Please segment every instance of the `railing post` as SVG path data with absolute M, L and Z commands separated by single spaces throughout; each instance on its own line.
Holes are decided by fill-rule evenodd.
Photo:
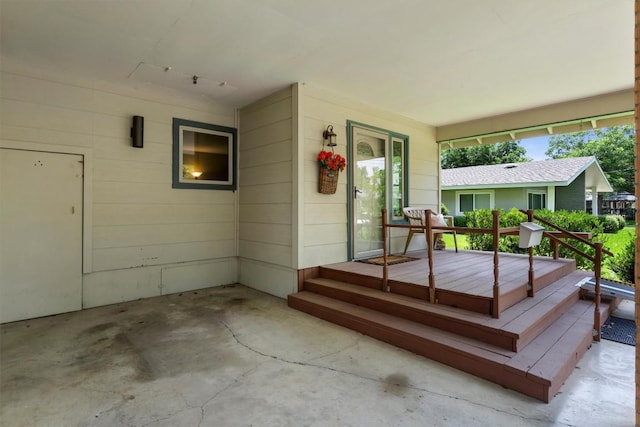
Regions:
M 387 288 L 388 284 L 388 277 L 387 254 L 387 220 L 386 209 L 382 209 L 382 226 L 383 248 L 383 266 L 382 291 L 385 292 L 389 290 Z
M 553 251 L 553 259 L 555 260 L 559 259 L 559 246 L 558 242 L 554 239 L 550 239 L 551 247 Z
M 602 252 L 603 244 L 600 242 L 594 242 L 595 250 L 594 271 L 595 269 L 595 291 L 594 324 L 594 341 L 600 341 L 601 337 L 601 318 L 600 313 L 601 291 L 600 287 L 601 273 Z
M 528 283 L 528 287 L 527 291 L 528 297 L 534 297 L 534 278 L 533 259 L 533 255 L 534 249 L 531 245 L 528 249 L 529 261 Z M 534 217 L 533 210 L 527 210 L 528 221 L 533 223 Z
M 494 281 L 493 292 L 492 317 L 495 318 L 499 318 L 500 309 L 499 298 L 500 293 L 499 280 L 499 239 L 500 235 L 499 228 L 499 211 L 493 209 L 492 213 L 493 221 L 493 228 L 492 232 L 493 236 L 494 262 Z
M 435 304 L 436 300 L 435 279 L 433 272 L 433 253 L 432 236 L 431 219 L 432 211 L 429 209 L 425 211 L 425 234 L 427 246 L 428 260 L 429 276 L 428 274 L 429 286 L 429 299 L 430 303 Z

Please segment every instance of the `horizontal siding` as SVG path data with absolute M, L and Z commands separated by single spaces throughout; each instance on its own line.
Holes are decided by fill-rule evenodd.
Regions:
M 297 291 L 297 271 L 271 264 L 244 258 L 240 258 L 238 266 L 239 278 L 239 282 L 243 284 L 248 284 L 252 287 L 259 290 L 285 299 L 288 295 Z
M 279 294 L 268 284 L 271 278 L 280 274 L 282 268 L 291 268 L 293 252 L 292 204 L 293 198 L 293 158 L 292 153 L 293 103 L 291 89 L 287 88 L 240 110 L 240 125 L 239 210 L 239 248 L 240 260 L 261 266 L 262 277 L 251 274 L 240 274 L 240 279 L 243 284 L 274 294 Z
M 247 222 L 249 223 L 244 223 L 240 231 L 240 238 L 242 241 L 253 242 L 257 242 L 267 244 L 271 244 L 283 246 L 292 246 L 291 232 L 291 228 L 289 224 L 264 224 Z
M 101 271 L 157 265 L 225 258 L 235 256 L 235 240 L 217 240 L 209 241 L 166 244 L 97 249 L 93 250 L 94 271 Z
M 193 289 L 200 289 L 215 286 L 236 283 L 238 279 L 237 276 L 237 258 L 233 258 L 217 260 L 203 263 L 193 263 L 174 266 L 167 266 L 162 268 L 162 287 L 161 292 L 163 295 L 186 291 Z
M 258 224 L 269 224 L 290 225 L 292 213 L 290 204 L 286 203 L 275 204 L 277 203 L 263 204 L 244 203 L 239 213 L 240 222 L 243 224 L 249 223 Z
M 299 149 L 302 158 L 303 190 L 304 207 L 300 219 L 303 225 L 303 252 L 301 257 L 300 268 L 345 261 L 348 259 L 350 251 L 348 244 L 348 199 L 351 193 L 347 187 L 347 173 L 340 173 L 336 194 L 331 195 L 318 193 L 319 168 L 316 157 L 323 146 L 322 134 L 328 125 L 332 125 L 337 136 L 337 146 L 333 151 L 350 159 L 347 149 L 347 121 L 354 121 L 409 136 L 409 202 L 436 208 L 438 204 L 439 181 L 438 154 L 434 128 L 406 118 L 375 109 L 312 86 L 306 85 L 300 89 L 303 95 L 304 115 L 302 127 L 304 138 Z M 392 249 L 397 250 L 404 242 L 404 231 L 399 231 L 399 237 L 393 239 Z
M 156 245 L 177 243 L 198 242 L 210 241 L 214 235 L 217 240 L 233 240 L 235 235 L 232 220 L 227 222 L 209 223 L 156 224 L 105 226 L 94 227 L 94 248 L 98 249 L 122 247 Z
M 84 276 L 85 306 L 93 306 L 158 295 L 162 287 L 160 269 L 177 263 L 212 262 L 236 257 L 237 193 L 228 191 L 172 189 L 172 121 L 174 117 L 231 127 L 235 126 L 235 113 L 233 109 L 149 88 L 134 89 L 103 82 L 82 82 L 30 76 L 18 73 L 2 72 L 0 103 L 0 143 L 62 152 L 76 146 L 90 153 L 92 169 L 85 194 L 91 201 L 89 217 L 84 220 L 92 224 L 88 241 L 92 273 Z M 133 114 L 145 117 L 144 149 L 131 148 L 130 131 Z M 203 280 L 184 270 L 173 270 L 176 282 L 180 281 L 181 271 L 185 271 L 181 286 L 185 288 L 202 286 Z M 212 277 L 210 283 L 218 282 Z
M 93 224 L 97 227 L 103 226 L 134 225 L 195 224 L 213 222 L 227 222 L 234 217 L 234 206 L 229 204 L 221 204 L 217 205 L 207 204 L 131 204 L 113 203 L 115 204 L 98 204 L 94 206 Z
M 290 245 L 279 245 L 272 243 L 266 243 L 244 240 L 239 240 L 239 249 L 242 259 L 248 259 L 272 264 L 278 266 L 286 266 L 290 261 L 292 254 L 292 249 Z M 249 286 L 253 286 L 255 284 L 248 284 Z
M 269 164 L 252 166 L 243 168 L 240 173 L 240 177 L 244 187 L 255 185 L 271 184 L 278 183 L 291 183 L 291 161 L 285 161 L 283 162 L 273 163 Z

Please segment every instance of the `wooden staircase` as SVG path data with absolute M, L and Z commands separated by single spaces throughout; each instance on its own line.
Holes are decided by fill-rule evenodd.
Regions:
M 534 297 L 529 298 L 521 293 L 518 301 L 513 303 L 496 320 L 487 314 L 445 304 L 431 304 L 422 299 L 396 293 L 381 291 L 378 278 L 327 267 L 314 268 L 312 276 L 305 279 L 301 291 L 288 297 L 289 306 L 323 319 L 357 331 L 517 391 L 548 403 L 558 391 L 592 343 L 594 314 L 593 302 L 580 299 L 580 288 L 575 284 L 593 274 L 566 268 L 566 263 L 558 263 L 558 272 L 548 274 L 546 280 L 540 283 Z M 601 319 L 606 321 L 608 305 L 601 304 Z

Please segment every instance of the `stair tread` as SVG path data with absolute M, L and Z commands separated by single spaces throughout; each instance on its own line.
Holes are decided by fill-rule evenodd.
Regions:
M 568 345 L 564 347 L 558 346 L 558 342 L 563 339 L 566 341 L 567 332 L 583 319 L 583 316 L 587 311 L 590 315 L 590 321 L 586 326 L 586 331 L 590 336 L 593 325 L 593 304 L 586 301 L 578 301 L 564 314 L 551 325 L 554 327 L 549 327 L 528 344 L 523 350 L 517 353 L 507 365 L 517 371 L 530 373 L 533 369 L 537 378 L 542 379 L 546 379 L 553 378 L 552 372 L 555 368 L 547 363 L 546 366 L 541 362 L 546 356 L 550 360 L 558 355 L 558 353 L 563 354 L 565 350 L 570 351 L 575 351 L 575 348 Z M 584 326 L 583 322 L 579 324 Z
M 564 301 L 573 297 L 578 300 L 580 289 L 575 286 L 584 276 L 583 272 L 576 271 L 558 280 L 552 285 L 546 287 L 542 290 L 538 291 L 537 296 L 530 299 L 536 303 L 504 325 L 505 330 L 516 332 L 521 332 L 531 326 L 540 319 L 546 318 L 549 314 L 554 312 L 559 304 Z M 514 311 L 520 309 L 516 306 L 513 306 Z
M 593 319 L 593 303 L 579 300 L 564 314 L 526 346 L 517 353 L 470 338 L 463 337 L 455 334 L 415 322 L 306 291 L 302 291 L 289 297 L 345 313 L 352 318 L 373 323 L 383 328 L 394 329 L 399 333 L 413 336 L 425 341 L 439 344 L 490 362 L 496 366 L 502 365 L 505 371 L 548 386 L 563 380 L 562 373 L 566 365 L 574 363 L 570 367 L 571 371 L 577 362 L 575 355 L 581 342 L 591 335 Z M 565 362 L 559 363 L 559 358 Z
M 373 322 L 384 327 L 397 329 L 409 334 L 431 341 L 443 343 L 450 346 L 454 346 L 463 351 L 468 351 L 474 354 L 481 353 L 484 357 L 504 364 L 514 353 L 508 350 L 465 337 L 405 319 L 327 297 L 307 291 L 303 291 L 296 294 L 290 295 L 289 298 L 296 298 L 324 306 L 334 310 L 347 311 L 350 315 Z
M 369 298 L 373 298 L 409 307 L 410 309 L 449 318 L 459 322 L 463 322 L 485 330 L 500 330 L 502 334 L 510 336 L 517 337 L 529 329 L 536 318 L 541 318 L 547 316 L 549 312 L 553 311 L 554 303 L 565 298 L 569 295 L 577 292 L 577 288 L 571 286 L 584 277 L 584 272 L 574 272 L 539 291 L 534 298 L 528 298 L 524 301 L 504 311 L 499 318 L 495 319 L 488 315 L 457 308 L 446 305 L 432 304 L 426 301 L 398 294 L 383 292 L 379 290 L 325 278 L 317 278 L 306 280 L 312 283 L 331 288 L 342 290 Z

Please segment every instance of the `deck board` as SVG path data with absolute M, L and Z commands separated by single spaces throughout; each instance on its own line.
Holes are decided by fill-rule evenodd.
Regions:
M 475 251 L 462 251 L 444 250 L 434 252 L 434 275 L 437 292 L 448 292 L 489 299 L 493 299 L 493 252 Z M 419 259 L 409 262 L 388 266 L 388 279 L 401 293 L 403 288 L 409 296 L 420 298 L 428 298 L 428 293 L 415 288 L 420 287 L 429 288 L 428 265 L 425 251 L 414 251 L 406 254 Z M 522 294 L 528 282 L 529 259 L 527 255 L 500 253 L 499 258 L 499 284 L 501 294 L 517 291 Z M 323 267 L 328 269 L 366 276 L 372 279 L 381 280 L 383 275 L 382 266 L 353 261 L 333 264 Z M 565 259 L 556 260 L 545 257 L 534 257 L 534 275 L 536 279 L 564 269 L 574 261 Z

